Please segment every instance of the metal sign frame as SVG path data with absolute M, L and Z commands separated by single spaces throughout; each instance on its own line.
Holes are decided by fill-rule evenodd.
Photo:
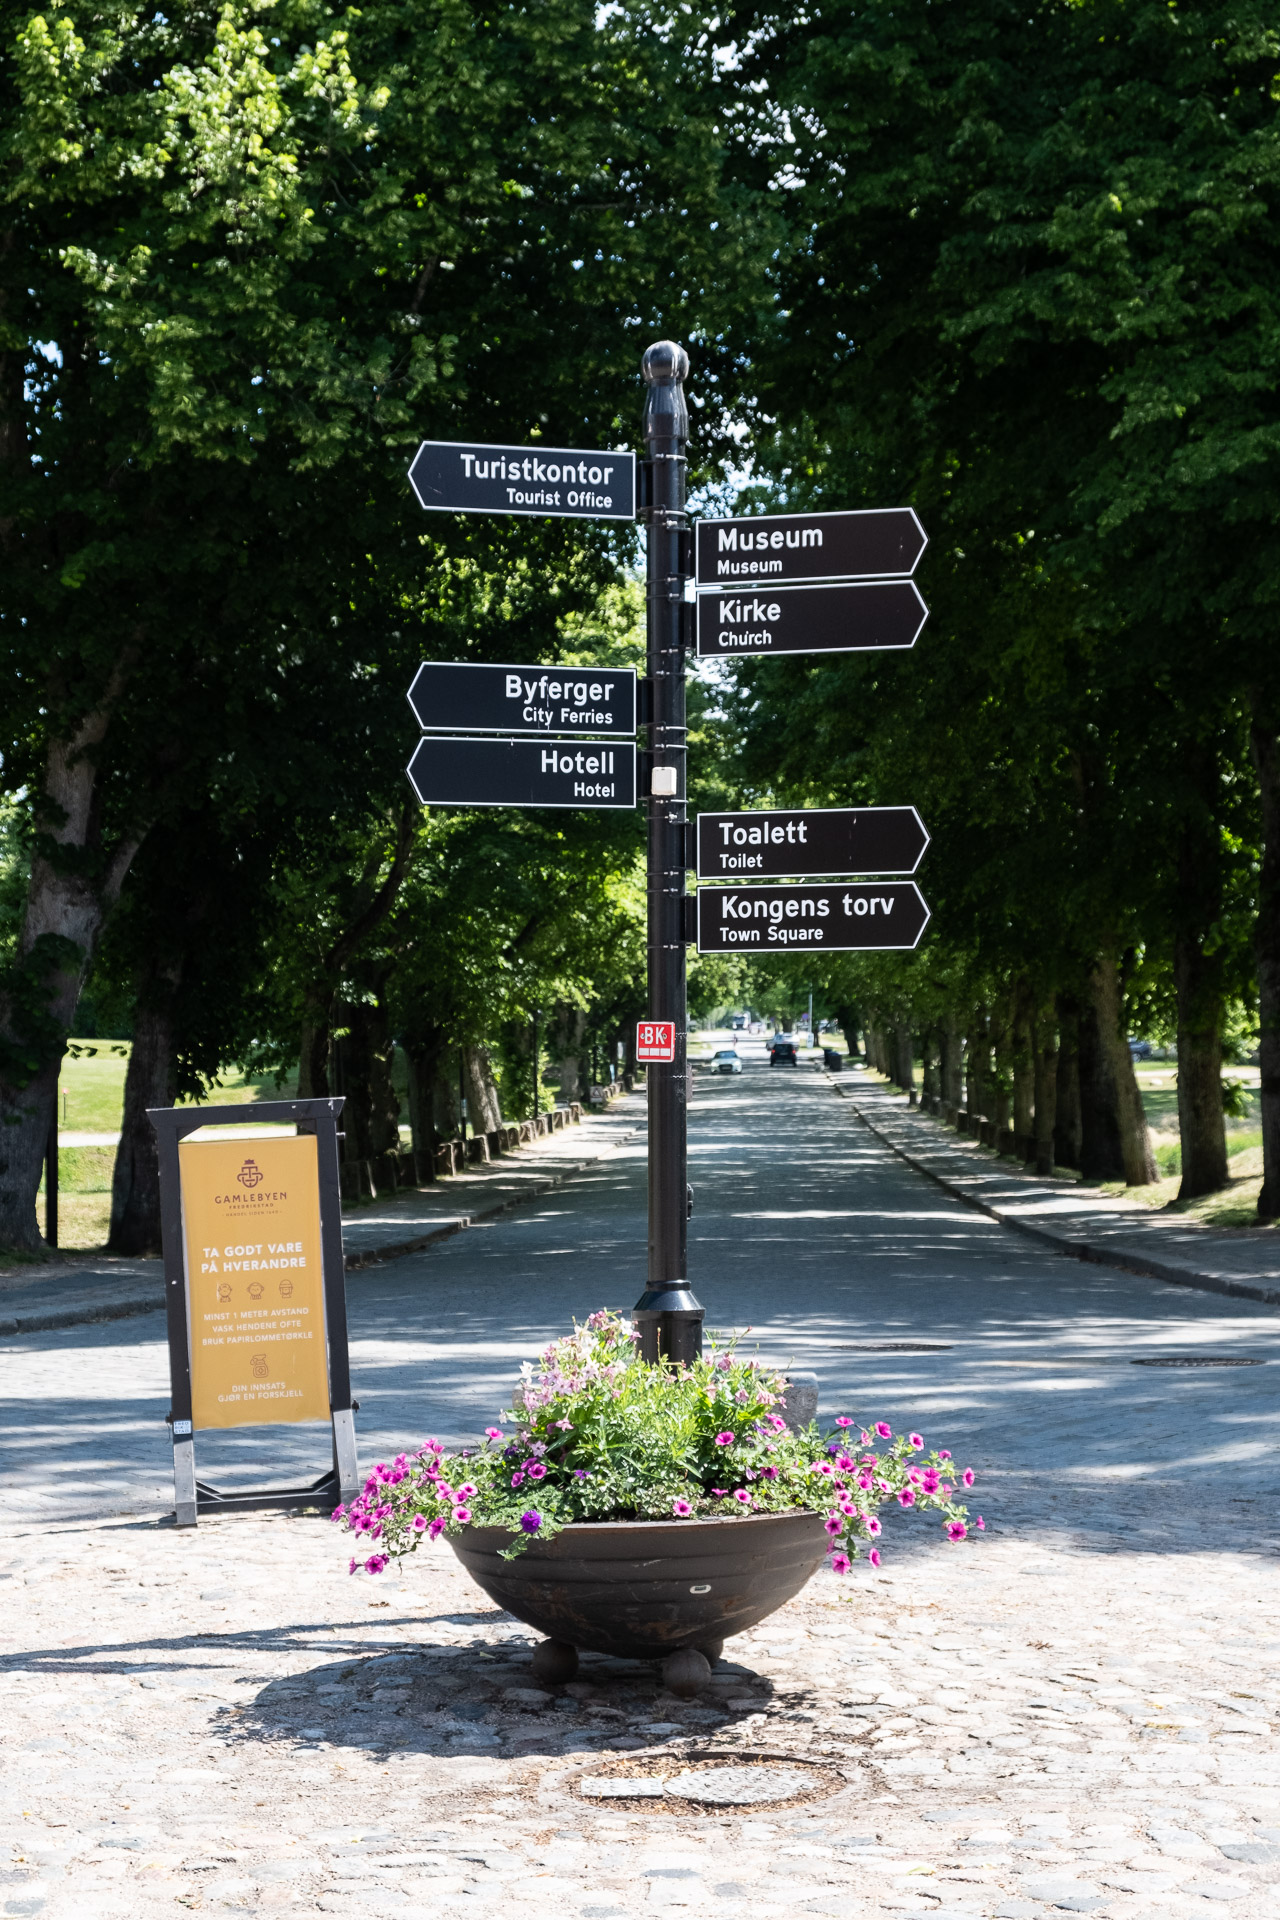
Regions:
M 831 808 L 777 808 L 699 813 L 696 817 L 693 867 L 699 880 L 732 884 L 769 879 L 838 877 L 869 875 L 913 875 L 918 869 L 931 839 L 914 805 Z M 878 825 L 887 825 L 891 816 L 912 816 L 921 837 L 919 850 L 910 866 L 885 864 L 858 866 L 844 861 L 828 866 L 805 864 L 780 854 L 783 864 L 749 866 L 745 862 L 737 872 L 711 866 L 710 848 L 703 846 L 714 826 L 730 822 L 736 828 L 774 829 L 782 821 L 869 820 Z
M 885 581 L 912 577 L 928 544 L 928 538 L 912 506 L 893 508 L 807 511 L 801 510 L 774 514 L 701 518 L 696 524 L 695 584 L 699 592 L 719 587 L 723 590 L 802 582 Z M 910 517 L 920 537 L 920 545 L 912 565 L 870 570 L 837 567 L 753 574 L 748 567 L 730 576 L 704 574 L 703 533 L 709 545 L 712 530 L 724 527 L 748 528 L 752 533 L 782 531 L 794 521 L 850 521 L 901 516 Z
M 498 513 L 518 517 L 597 519 L 633 523 L 637 517 L 636 455 L 628 450 L 564 448 L 538 444 L 463 442 L 424 440 L 419 443 L 407 474 L 417 502 L 425 511 Z M 562 474 L 566 461 L 571 469 L 575 464 L 608 462 L 627 474 L 628 504 L 617 508 L 585 504 L 560 506 L 540 502 L 518 505 L 504 505 L 481 501 L 425 499 L 414 474 L 420 459 L 429 450 L 443 450 L 473 457 L 487 456 L 487 465 L 502 465 L 501 483 L 507 486 L 506 460 L 545 462 Z M 580 494 L 587 488 L 605 483 L 562 479 L 541 483 L 535 478 L 527 482 L 517 475 L 509 479 L 525 486 L 551 485 L 575 488 Z
M 554 664 L 529 665 L 512 662 L 457 662 L 423 661 L 406 696 L 422 733 L 447 736 L 476 735 L 581 738 L 585 732 L 598 733 L 599 725 L 584 730 L 568 725 L 522 725 L 507 716 L 501 723 L 490 724 L 483 720 L 449 721 L 423 720 L 416 698 L 423 676 L 439 669 L 462 675 L 511 674 L 539 676 L 541 682 L 598 682 L 604 677 L 615 683 L 623 693 L 627 722 L 607 737 L 631 741 L 637 732 L 637 676 L 635 668 L 561 667 Z
M 156 1136 L 171 1387 L 170 1423 L 172 1428 L 176 1524 L 195 1526 L 201 1513 L 336 1505 L 355 1496 L 360 1483 L 351 1391 L 338 1162 L 338 1123 L 345 1097 L 230 1105 L 147 1109 Z M 223 1492 L 197 1479 L 195 1467 L 186 1257 L 181 1200 L 179 1145 L 185 1137 L 206 1127 L 249 1123 L 296 1124 L 298 1133 L 316 1135 L 321 1229 L 321 1264 L 325 1308 L 327 1373 L 333 1452 L 332 1467 L 308 1486 Z

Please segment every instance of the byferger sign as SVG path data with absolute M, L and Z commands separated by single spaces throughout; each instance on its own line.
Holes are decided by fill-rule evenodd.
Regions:
M 407 696 L 421 728 L 475 732 L 586 734 L 604 731 L 620 737 L 636 734 L 636 675 L 633 669 L 572 668 L 497 664 L 427 662 L 419 669 Z
M 637 1028 L 637 1063 L 672 1063 L 675 1058 L 675 1022 L 661 1021 L 641 1021 Z
M 930 840 L 914 806 L 829 809 L 764 810 L 698 815 L 696 865 L 699 879 L 820 875 L 914 873 Z
M 327 1420 L 330 1416 L 323 1281 L 317 1139 L 313 1135 L 233 1141 L 186 1139 L 179 1146 L 180 1189 L 186 1264 L 193 1426 L 198 1430 L 254 1424 Z
M 931 914 L 914 882 L 883 881 L 867 884 L 727 887 L 703 886 L 697 892 L 697 949 L 703 953 L 777 952 L 797 948 L 820 948 L 827 951 L 912 949 L 917 945 Z
M 707 658 L 836 651 L 908 649 L 914 645 L 929 612 L 913 580 L 795 586 L 732 588 L 697 595 L 697 656 Z
M 490 512 L 539 517 L 580 517 L 634 521 L 636 508 L 635 455 L 625 452 L 529 446 L 423 441 L 409 469 L 409 480 L 422 508 L 434 511 Z
M 632 810 L 636 804 L 636 758 L 634 742 L 610 739 L 554 741 L 425 735 L 420 741 L 406 771 L 422 804 L 446 806 L 500 806 Z
M 876 579 L 912 575 L 928 541 L 912 508 L 809 513 L 700 521 L 696 533 L 696 584 L 701 587 L 844 578 Z

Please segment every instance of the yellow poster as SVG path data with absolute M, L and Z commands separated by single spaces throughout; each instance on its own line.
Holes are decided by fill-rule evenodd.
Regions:
M 187 1139 L 180 1144 L 181 1194 L 186 1256 L 194 1429 L 329 1419 L 316 1136 L 306 1135 L 236 1141 Z

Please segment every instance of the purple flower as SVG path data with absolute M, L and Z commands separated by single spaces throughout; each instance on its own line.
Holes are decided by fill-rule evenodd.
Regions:
M 833 1514 L 828 1516 L 824 1523 L 825 1531 L 833 1537 L 841 1533 L 843 1526 L 842 1519 Z
M 912 1433 L 908 1436 L 910 1446 L 914 1449 L 919 1449 L 923 1447 L 924 1443 L 922 1436 L 916 1433 Z
M 715 1436 L 715 1444 L 722 1447 L 726 1447 L 733 1444 L 735 1437 L 734 1433 L 730 1431 L 722 1431 Z
M 458 1491 L 458 1498 L 464 1500 L 474 1497 L 478 1490 L 474 1484 L 470 1483 L 465 1483 Z
M 882 1530 L 881 1522 L 873 1516 L 867 1520 L 867 1533 L 874 1537 L 878 1535 Z
M 878 1549 L 872 1549 L 868 1555 L 868 1559 L 871 1566 L 875 1568 L 879 1567 L 881 1563 L 881 1557 Z
M 541 1461 L 533 1461 L 528 1468 L 528 1475 L 531 1480 L 538 1481 L 546 1476 L 547 1468 Z
M 370 1556 L 365 1563 L 365 1570 L 371 1574 L 377 1574 L 384 1570 L 388 1563 L 388 1555 L 376 1554 Z
M 954 1521 L 948 1524 L 946 1530 L 948 1538 L 953 1541 L 959 1541 L 967 1536 L 967 1528 L 962 1522 Z
M 344 1505 L 339 1505 L 334 1511 L 331 1516 L 332 1521 L 336 1522 L 342 1519 L 347 1510 Z
M 925 1493 L 930 1494 L 937 1492 L 940 1482 L 939 1476 L 936 1469 L 928 1468 L 923 1474 L 921 1484 Z
M 426 1530 L 428 1524 L 425 1516 L 419 1513 L 414 1515 L 412 1522 L 412 1528 L 415 1533 L 421 1533 Z
M 691 1504 L 683 1498 L 675 1498 L 672 1502 L 672 1512 L 677 1517 L 688 1517 L 692 1512 Z
M 472 1517 L 471 1510 L 464 1505 L 460 1504 L 453 1509 L 453 1519 L 460 1524 L 465 1525 L 469 1523 Z
M 354 1575 L 357 1570 L 359 1564 L 356 1559 L 352 1558 L 349 1564 L 349 1574 Z
M 542 1517 L 536 1510 L 528 1510 L 520 1516 L 520 1525 L 523 1531 L 529 1534 L 533 1534 L 541 1527 Z
M 779 1469 L 776 1465 L 771 1464 L 764 1466 L 761 1470 L 762 1476 L 770 1480 L 774 1480 L 778 1477 Z
M 435 1541 L 446 1526 L 445 1519 L 438 1517 L 429 1522 L 428 1534 L 430 1541 Z
M 592 1476 L 587 1470 L 579 1469 L 574 1469 L 574 1478 L 580 1481 L 589 1480 Z
M 892 1429 L 888 1423 L 882 1421 L 875 1424 L 875 1433 L 882 1439 L 888 1439 L 892 1437 Z
M 525 1475 L 522 1471 L 515 1471 L 511 1477 L 511 1484 L 513 1488 L 517 1488 L 524 1483 Z
M 952 1456 L 948 1450 L 939 1450 L 937 1457 L 941 1460 L 950 1460 Z
M 896 1495 L 900 1505 L 905 1508 L 914 1505 L 916 1496 L 913 1488 L 905 1487 Z
M 975 1482 L 976 1476 L 973 1470 L 966 1469 L 961 1476 L 962 1483 L 966 1488 L 971 1487 Z
M 848 1555 L 837 1551 L 830 1556 L 830 1566 L 835 1573 L 842 1575 L 849 1571 L 852 1563 Z

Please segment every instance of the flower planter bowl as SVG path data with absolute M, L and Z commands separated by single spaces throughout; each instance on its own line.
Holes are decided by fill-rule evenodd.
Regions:
M 499 1606 L 558 1643 L 626 1658 L 655 1659 L 688 1649 L 719 1651 L 720 1643 L 765 1619 L 798 1593 L 821 1564 L 829 1545 L 820 1514 L 799 1511 L 728 1519 L 575 1523 L 548 1540 L 535 1539 L 513 1560 L 500 1557 L 514 1537 L 502 1528 L 472 1527 L 449 1542 L 468 1573 Z

